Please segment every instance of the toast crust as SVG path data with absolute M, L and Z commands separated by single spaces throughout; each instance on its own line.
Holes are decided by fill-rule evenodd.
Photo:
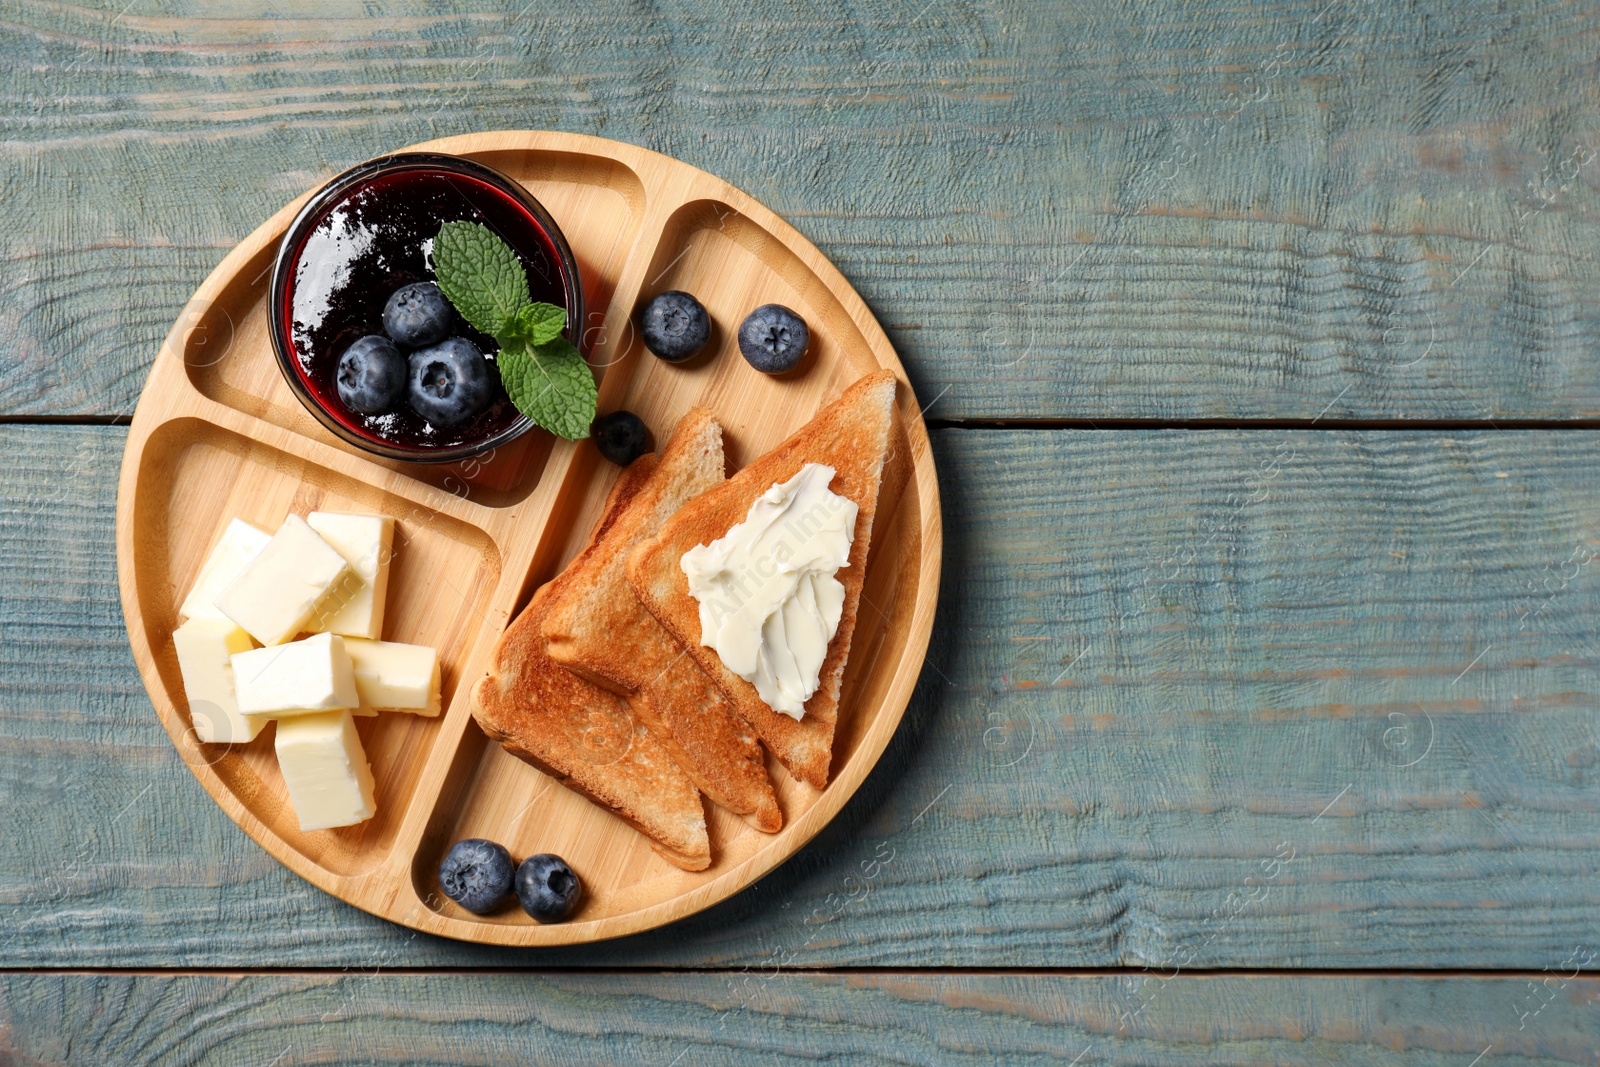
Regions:
M 896 378 L 886 369 L 862 378 L 796 433 L 725 482 L 711 488 L 681 508 L 654 537 L 641 542 L 628 559 L 628 581 L 643 604 L 688 651 L 791 773 L 820 790 L 829 778 L 841 683 L 857 617 L 881 480 L 893 425 Z M 856 502 L 859 510 L 848 563 L 836 576 L 846 589 L 839 625 L 820 670 L 820 683 L 799 722 L 767 706 L 750 683 L 726 668 L 715 650 L 701 644 L 698 604 L 690 594 L 679 560 L 688 549 L 722 538 L 733 525 L 744 520 L 752 503 L 767 489 L 794 476 L 806 462 L 826 463 L 837 470 L 829 489 Z
M 502 636 L 495 650 L 491 672 L 473 687 L 470 710 L 484 731 L 508 750 L 635 826 L 663 858 L 689 872 L 709 868 L 711 853 L 703 803 L 696 787 L 648 725 L 624 700 L 560 667 L 548 658 L 542 627 L 551 603 L 571 578 L 568 571 L 538 589 L 532 600 Z M 631 464 L 612 491 L 596 531 L 604 534 L 655 469 L 653 455 Z
M 676 640 L 637 599 L 626 580 L 626 560 L 636 544 L 654 534 L 684 503 L 723 480 L 722 428 L 705 408 L 694 408 L 680 420 L 652 473 L 566 571 L 567 581 L 551 595 L 542 629 L 550 660 L 622 696 L 705 794 L 767 834 L 782 829 L 783 819 L 759 745 L 748 723 Z

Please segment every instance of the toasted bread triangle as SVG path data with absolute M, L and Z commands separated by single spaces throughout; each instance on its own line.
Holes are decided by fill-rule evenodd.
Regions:
M 721 427 L 706 408 L 694 408 L 680 420 L 652 473 L 584 552 L 568 567 L 562 587 L 551 594 L 543 626 L 550 660 L 623 696 L 707 796 L 765 832 L 776 832 L 784 821 L 758 744 L 750 726 L 672 635 L 643 607 L 627 584 L 625 563 L 635 544 L 653 535 L 687 501 L 723 480 L 724 464 Z
M 542 629 L 551 602 L 571 579 L 569 571 L 542 587 L 501 638 L 495 650 L 492 669 L 472 690 L 471 711 L 483 730 L 512 752 L 629 822 L 648 838 L 653 848 L 668 861 L 690 872 L 706 869 L 712 860 L 703 804 L 697 787 L 654 733 L 622 698 L 569 672 L 549 659 Z M 613 490 L 596 531 L 601 534 L 612 525 L 655 468 L 655 456 L 646 456 L 629 466 Z
M 892 371 L 878 371 L 859 380 L 799 431 L 731 478 L 687 503 L 663 526 L 658 536 L 641 542 L 629 558 L 628 581 L 643 604 L 678 639 L 753 727 L 764 743 L 794 776 L 820 789 L 828 782 L 841 682 L 857 616 L 884 463 L 888 453 L 896 384 Z M 848 563 L 836 576 L 846 591 L 839 625 L 820 670 L 820 684 L 799 722 L 772 709 L 759 697 L 754 686 L 725 667 L 715 649 L 702 645 L 697 601 L 691 596 L 679 561 L 690 548 L 717 540 L 745 518 L 753 502 L 769 488 L 792 477 L 808 462 L 827 464 L 837 471 L 829 488 L 855 502 L 859 510 Z

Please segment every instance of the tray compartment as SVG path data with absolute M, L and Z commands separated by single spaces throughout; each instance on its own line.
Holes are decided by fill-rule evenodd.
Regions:
M 635 328 L 628 331 L 621 355 L 636 366 L 622 405 L 640 414 L 658 435 L 669 430 L 688 408 L 697 404 L 711 407 L 725 426 L 730 472 L 770 449 L 858 378 L 879 367 L 857 325 L 828 287 L 790 248 L 730 205 L 716 200 L 696 200 L 677 209 L 666 223 L 629 321 L 635 323 L 641 310 L 656 294 L 674 289 L 690 292 L 705 305 L 714 325 L 705 350 L 687 364 L 666 364 L 649 354 Z M 765 303 L 781 303 L 801 315 L 810 327 L 811 347 L 798 369 L 777 377 L 753 370 L 738 350 L 737 329 L 750 310 Z
M 463 522 L 197 418 L 181 418 L 162 425 L 145 446 L 136 508 L 140 535 L 133 544 L 139 604 L 164 692 L 151 694 L 176 709 L 185 725 L 189 716 L 170 635 L 178 621 L 178 608 L 216 537 L 231 518 L 240 517 L 270 531 L 291 511 L 301 514 L 320 509 L 370 511 L 394 516 L 397 520 L 384 638 L 439 647 L 446 708 L 458 698 L 466 652 L 475 638 L 500 573 L 500 554 L 489 535 Z M 273 727 L 247 746 L 192 746 L 242 806 L 291 847 L 337 875 L 357 874 L 380 861 L 392 843 L 442 721 L 393 712 L 357 721 L 377 783 L 378 814 L 356 828 L 302 834 L 288 804 L 272 747 Z
M 694 888 L 696 877 L 667 864 L 653 854 L 643 836 L 624 826 L 615 816 L 575 794 L 530 765 L 504 751 L 473 723 L 468 725 L 449 778 L 456 787 L 444 790 L 450 801 L 440 804 L 415 854 L 412 877 L 415 894 L 433 911 L 468 921 L 496 924 L 535 925 L 515 904 L 492 916 L 476 916 L 443 897 L 437 886 L 437 870 L 451 844 L 464 838 L 481 836 L 505 845 L 517 861 L 538 852 L 553 852 L 567 859 L 583 878 L 588 896 L 582 915 L 585 920 L 609 915 Z M 595 850 L 594 842 L 605 842 L 603 849 Z
M 583 909 L 568 929 L 621 917 L 693 890 L 719 878 L 765 849 L 786 847 L 781 835 L 765 835 L 710 801 L 704 801 L 714 860 L 709 871 L 686 873 L 657 856 L 644 837 L 608 811 L 579 796 L 539 770 L 511 754 L 469 722 L 438 806 L 416 850 L 412 873 L 413 889 L 424 906 L 449 918 L 486 925 L 537 928 L 538 924 L 513 904 L 491 916 L 476 916 L 445 898 L 436 885 L 438 867 L 454 841 L 480 836 L 504 844 L 517 860 L 536 853 L 551 852 L 565 857 L 583 877 L 587 894 Z M 801 812 L 820 794 L 791 778 L 769 757 L 768 764 L 784 812 Z
M 251 238 L 260 245 L 212 300 L 196 300 L 185 310 L 178 348 L 188 379 L 203 395 L 229 407 L 345 450 L 351 449 L 326 431 L 306 410 L 284 382 L 272 349 L 266 303 L 272 265 L 288 217 L 279 226 Z M 580 271 L 587 311 L 580 332 L 586 349 L 596 344 L 623 265 L 637 236 L 645 201 L 643 188 L 633 171 L 607 158 L 566 152 L 509 150 L 469 154 L 521 182 L 550 212 L 567 237 Z M 507 507 L 522 501 L 537 484 L 552 451 L 554 437 L 537 429 L 486 456 L 447 465 L 407 464 L 372 458 L 382 465 L 487 507 Z

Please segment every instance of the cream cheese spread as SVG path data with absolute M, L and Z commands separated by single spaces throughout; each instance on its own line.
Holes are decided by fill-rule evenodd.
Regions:
M 827 649 L 839 626 L 845 591 L 835 572 L 847 565 L 858 514 L 858 504 L 829 490 L 835 468 L 810 462 L 789 480 L 772 486 L 752 504 L 745 519 L 711 544 L 697 546 L 684 554 L 679 562 L 699 607 L 702 644 L 715 650 L 726 667 L 755 686 L 761 699 L 776 711 L 801 720 L 805 703 L 817 690 Z

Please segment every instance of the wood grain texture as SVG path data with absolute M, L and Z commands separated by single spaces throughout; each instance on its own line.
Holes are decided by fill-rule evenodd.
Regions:
M 92 1065 L 322 1064 L 327 1063 L 478 1065 L 530 1062 L 545 1064 L 806 1064 L 832 1062 L 887 1064 L 1211 1064 L 1322 1067 L 1380 1063 L 1496 1067 L 1530 1063 L 1589 1064 L 1600 1037 L 1600 980 L 1557 974 L 1527 978 L 1206 977 L 986 975 L 501 974 L 443 976 L 178 974 L 163 976 L 11 975 L 0 977 L 0 1062 L 9 1067 Z
M 433 136 L 506 128 L 555 129 L 614 137 L 674 155 L 732 181 L 792 221 L 841 267 L 885 323 L 933 417 L 1573 418 L 1600 414 L 1600 260 L 1596 228 L 1600 103 L 1593 86 L 1597 8 L 1545 0 L 1487 8 L 1426 0 L 1401 9 L 1355 0 L 1117 2 L 1104 4 L 944 3 L 864 10 L 824 1 L 660 10 L 607 0 L 578 9 L 544 0 L 385 5 L 272 2 L 69 5 L 19 0 L 0 19 L 0 260 L 7 264 L 0 341 L 14 368 L 0 384 L 0 412 L 128 413 L 160 342 L 192 290 L 231 246 L 295 195 L 356 161 Z
M 1584 431 L 1534 433 L 939 431 L 934 441 L 946 516 L 945 579 L 928 664 L 899 733 L 856 797 L 809 847 L 743 895 L 663 931 L 567 951 L 501 951 L 432 940 L 353 911 L 304 883 L 249 842 L 195 784 L 144 698 L 118 617 L 111 546 L 113 480 L 124 431 L 105 427 L 4 427 L 0 441 L 11 461 L 0 498 L 0 804 L 11 826 L 0 854 L 0 966 L 397 966 L 534 964 L 791 966 L 1165 966 L 1552 967 L 1599 936 L 1596 692 L 1600 435 Z

